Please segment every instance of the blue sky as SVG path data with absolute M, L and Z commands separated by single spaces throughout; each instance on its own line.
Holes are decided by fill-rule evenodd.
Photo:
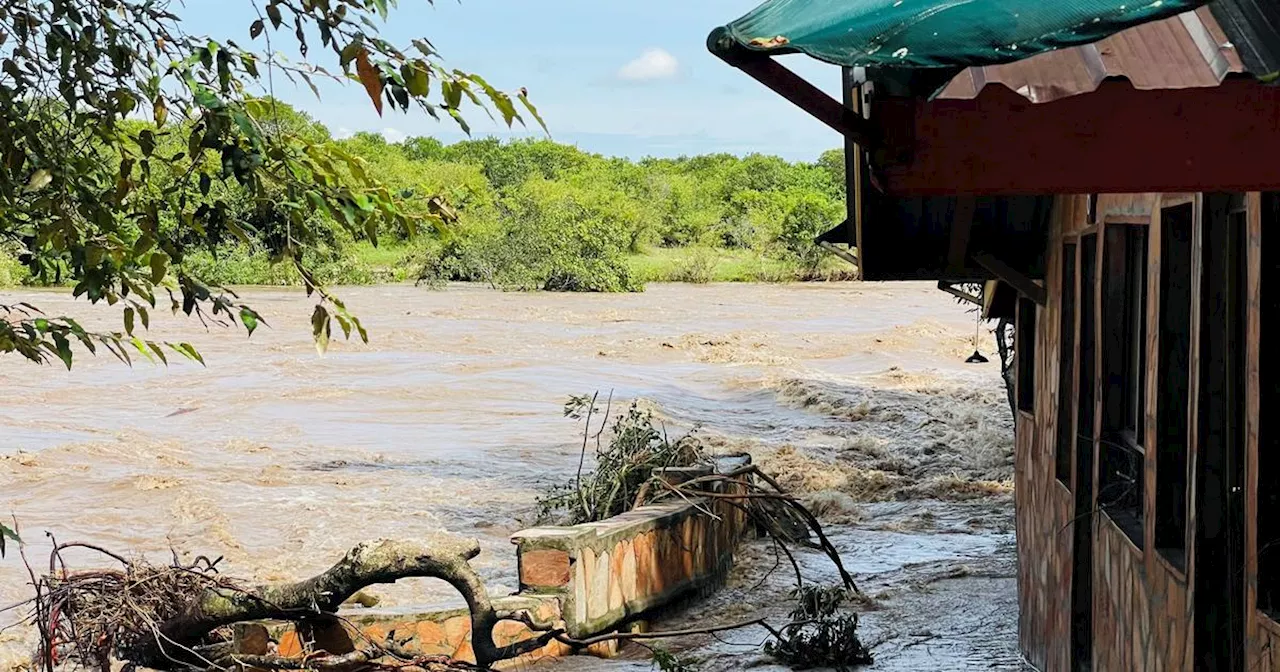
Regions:
M 415 37 L 428 37 L 451 66 L 478 73 L 499 88 L 513 90 L 524 85 L 547 122 L 553 138 L 595 152 L 636 158 L 717 152 L 778 154 L 790 159 L 810 160 L 841 142 L 839 136 L 759 84 L 710 55 L 704 47 L 709 31 L 749 11 L 758 0 L 438 0 L 434 8 L 425 0 L 401 0 L 382 33 L 400 45 Z M 308 88 L 299 89 L 277 78 L 276 95 L 313 115 L 336 132 L 375 131 L 394 139 L 415 135 L 432 135 L 449 142 L 464 137 L 451 122 L 436 122 L 420 111 L 379 118 L 359 86 L 322 86 L 322 97 L 318 102 Z M 247 27 L 255 16 L 247 0 L 189 0 L 178 9 L 189 32 L 248 43 Z M 838 95 L 839 69 L 800 57 L 788 57 L 784 62 L 832 94 Z M 507 135 L 506 129 L 475 109 L 468 117 L 475 135 Z

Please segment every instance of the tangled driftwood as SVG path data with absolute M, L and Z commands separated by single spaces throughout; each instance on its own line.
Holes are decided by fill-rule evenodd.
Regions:
M 274 586 L 246 587 L 217 573 L 217 562 L 199 558 L 195 564 L 158 566 L 130 560 L 99 547 L 80 543 L 56 545 L 51 555 L 49 574 L 39 579 L 31 572 L 37 590 L 30 617 L 42 635 L 36 659 L 47 672 L 67 663 L 109 671 L 113 659 L 160 670 L 213 670 L 234 668 L 344 670 L 365 667 L 443 669 L 463 665 L 440 657 L 416 655 L 402 650 L 394 640 L 364 642 L 354 651 L 335 655 L 325 652 L 300 660 L 271 655 L 243 655 L 235 652 L 228 626 L 240 622 L 275 619 L 303 622 L 335 618 L 339 606 L 363 587 L 413 577 L 442 578 L 464 597 L 471 613 L 472 645 L 479 668 L 542 647 L 558 632 L 500 648 L 494 643 L 493 629 L 501 619 L 528 621 L 527 615 L 496 611 L 483 584 L 468 562 L 480 552 L 477 541 L 442 536 L 427 543 L 382 540 L 358 545 L 327 571 L 301 582 Z M 69 571 L 62 557 L 71 548 L 86 548 L 109 556 L 122 565 L 116 570 Z

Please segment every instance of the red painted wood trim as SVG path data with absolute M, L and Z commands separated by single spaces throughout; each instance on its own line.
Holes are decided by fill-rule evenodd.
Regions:
M 876 102 L 874 117 L 883 130 L 884 148 L 875 155 L 884 187 L 893 195 L 1183 192 L 1280 190 L 1280 87 L 1268 87 L 1252 79 L 1227 79 L 1219 87 L 1141 91 L 1122 80 L 1105 81 L 1095 92 L 1035 105 L 1003 86 L 987 86 L 978 98 L 970 100 L 885 99 Z

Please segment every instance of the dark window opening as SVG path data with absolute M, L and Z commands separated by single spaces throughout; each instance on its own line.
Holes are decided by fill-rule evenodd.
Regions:
M 1277 434 L 1268 409 L 1274 409 L 1280 401 L 1280 370 L 1276 370 L 1277 359 L 1269 347 L 1259 347 L 1259 418 L 1256 525 L 1257 533 L 1257 553 L 1258 607 L 1274 618 L 1280 618 L 1280 516 L 1275 513 L 1280 510 L 1280 446 L 1277 441 Z M 1263 195 L 1261 252 L 1260 323 L 1260 343 L 1265 344 L 1278 333 L 1267 325 L 1280 317 L 1280 246 L 1271 246 L 1268 233 L 1280 225 L 1280 194 L 1268 193 Z
M 1104 251 L 1102 376 L 1103 427 L 1099 453 L 1099 504 L 1138 548 L 1143 548 L 1143 512 L 1145 469 L 1144 435 L 1145 417 L 1147 228 L 1138 225 L 1106 226 Z
M 1185 571 L 1186 553 L 1187 479 L 1188 465 L 1191 311 L 1193 300 L 1192 244 L 1194 208 L 1191 203 L 1164 209 L 1161 216 L 1159 317 L 1155 457 L 1156 475 L 1155 542 L 1157 550 L 1176 567 Z
M 1097 370 L 1096 348 L 1097 330 L 1096 292 L 1097 272 L 1097 252 L 1096 233 L 1082 237 L 1080 247 L 1080 315 L 1078 380 L 1077 441 L 1087 442 L 1089 446 L 1087 453 L 1091 457 L 1093 452 L 1092 443 L 1095 432 L 1095 386 Z M 1092 466 L 1088 471 L 1081 473 L 1077 470 L 1077 477 L 1092 479 Z
M 1072 592 L 1072 656 L 1074 669 L 1090 669 L 1093 651 L 1093 590 L 1092 586 L 1093 566 L 1094 450 L 1095 389 L 1097 358 L 1096 334 L 1097 242 L 1096 234 L 1082 236 L 1079 248 L 1080 270 L 1080 313 L 1077 394 L 1078 398 L 1075 459 L 1074 493 Z
M 1247 302 L 1246 223 L 1243 194 L 1205 194 L 1201 234 L 1201 269 L 1198 415 L 1195 484 L 1196 535 L 1195 540 L 1195 669 L 1245 670 L 1244 649 L 1244 548 L 1245 364 Z
M 1035 353 L 1037 304 L 1029 298 L 1020 298 L 1018 307 L 1015 352 L 1017 360 L 1017 393 L 1019 410 L 1034 413 L 1036 391 L 1035 386 Z
M 1073 424 L 1073 413 L 1075 398 L 1074 382 L 1076 297 L 1076 244 L 1066 244 L 1063 249 L 1060 317 L 1057 437 L 1056 443 L 1055 466 L 1056 478 L 1070 488 L 1071 484 Z

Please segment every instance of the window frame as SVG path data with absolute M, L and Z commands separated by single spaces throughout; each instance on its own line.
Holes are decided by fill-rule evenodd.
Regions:
M 1151 290 L 1147 281 L 1149 267 L 1149 221 L 1128 221 L 1105 221 L 1103 228 L 1103 253 L 1099 318 L 1102 324 L 1101 359 L 1101 433 L 1099 439 L 1098 506 L 1139 550 L 1145 549 L 1146 490 L 1145 409 L 1147 315 Z
M 1018 296 L 1017 306 L 1015 338 L 1015 347 L 1017 386 L 1016 403 L 1019 411 L 1034 416 L 1036 409 L 1036 329 L 1039 306 L 1031 299 L 1024 296 Z
M 1196 244 L 1201 205 L 1198 199 L 1191 202 L 1179 201 L 1161 205 L 1159 218 L 1152 226 L 1159 226 L 1159 262 L 1156 304 L 1156 351 L 1155 394 L 1151 411 L 1156 417 L 1154 445 L 1148 447 L 1155 462 L 1154 546 L 1158 554 L 1176 570 L 1186 572 L 1189 507 L 1193 495 L 1190 481 L 1194 378 L 1198 375 L 1193 363 L 1193 345 L 1198 327 L 1198 312 Z M 1181 281 L 1177 284 L 1178 304 L 1174 305 L 1175 278 Z
M 1071 492 L 1076 427 L 1075 408 L 1077 403 L 1076 384 L 1077 346 L 1079 278 L 1078 264 L 1080 240 L 1074 238 L 1063 241 L 1061 248 L 1059 296 L 1061 300 L 1059 307 L 1058 399 L 1055 454 L 1055 477 Z

